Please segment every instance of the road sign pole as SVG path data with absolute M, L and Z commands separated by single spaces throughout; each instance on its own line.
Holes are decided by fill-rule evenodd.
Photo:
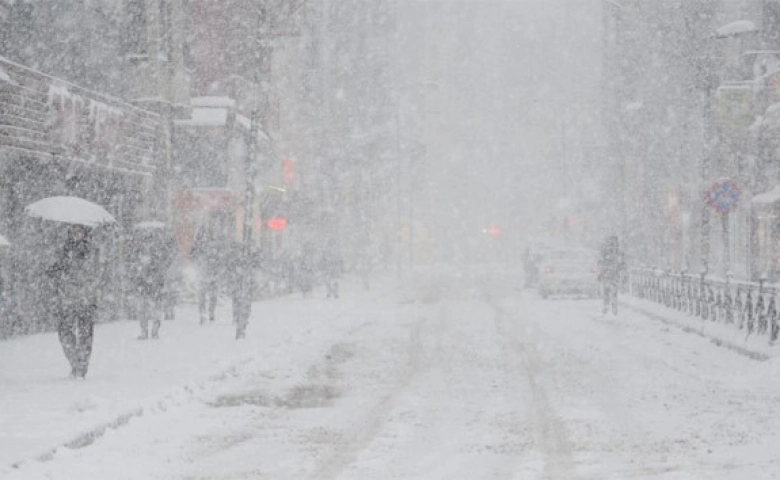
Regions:
M 707 194 L 706 203 L 716 211 L 720 215 L 722 225 L 723 263 L 724 275 L 728 278 L 731 268 L 730 235 L 729 228 L 729 214 L 738 207 L 741 199 L 741 192 L 739 187 L 736 182 L 730 179 L 720 179 L 714 183 Z
M 724 273 L 724 277 L 727 278 L 729 277 L 731 268 L 730 241 L 729 215 L 730 214 L 726 213 L 721 216 L 722 225 L 723 241 L 723 251 Z
M 704 274 L 709 270 L 710 237 L 710 232 L 709 209 L 707 203 L 707 194 L 705 191 L 704 200 L 701 211 L 701 224 L 700 253 L 701 270 Z

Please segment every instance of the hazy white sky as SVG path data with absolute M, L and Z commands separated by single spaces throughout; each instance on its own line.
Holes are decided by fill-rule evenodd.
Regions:
M 430 195 L 435 220 L 442 222 L 442 228 L 472 230 L 482 223 L 499 223 L 511 226 L 543 222 L 558 213 L 557 206 L 564 197 L 577 190 L 582 179 L 577 163 L 590 144 L 597 142 L 600 46 L 598 1 L 592 0 L 549 1 L 427 0 L 423 2 L 409 2 L 407 60 L 408 76 L 436 86 L 426 88 L 424 142 L 428 147 L 424 167 L 428 183 L 421 195 Z M 421 27 L 427 33 L 427 49 L 419 50 Z M 442 205 L 454 207 L 443 214 Z

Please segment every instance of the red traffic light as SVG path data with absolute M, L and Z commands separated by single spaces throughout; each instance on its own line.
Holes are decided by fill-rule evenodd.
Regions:
M 287 224 L 287 218 L 274 217 L 268 219 L 266 223 L 269 229 L 278 231 L 286 229 Z

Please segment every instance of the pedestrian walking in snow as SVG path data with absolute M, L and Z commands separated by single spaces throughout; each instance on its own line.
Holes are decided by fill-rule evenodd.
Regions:
M 2 318 L 2 314 L 4 309 L 4 290 L 5 292 L 4 283 L 4 276 L 3 267 L 1 263 L 0 264 L 0 318 Z
M 229 290 L 231 295 L 233 315 L 233 320 L 236 326 L 236 339 L 244 339 L 251 311 L 251 306 L 255 283 L 254 275 L 255 271 L 253 261 L 250 254 L 248 259 L 242 243 L 234 242 L 231 245 L 228 266 Z
M 71 376 L 75 378 L 84 378 L 87 372 L 92 350 L 94 326 L 96 315 L 100 273 L 98 266 L 96 250 L 89 242 L 89 229 L 81 226 L 72 226 L 69 231 L 67 240 L 56 261 L 47 271 L 48 276 L 54 281 L 55 289 L 56 310 L 59 338 L 64 352 L 71 366 Z
M 304 297 L 309 297 L 312 293 L 314 288 L 316 260 L 314 248 L 311 244 L 306 244 L 301 250 L 298 256 L 297 261 L 294 266 L 294 274 L 295 282 Z
M 166 274 L 165 284 L 163 290 L 163 315 L 165 321 L 171 321 L 175 320 L 175 308 L 179 300 L 179 294 L 183 281 L 183 276 L 180 259 L 176 249 L 175 240 L 172 239 L 171 249 L 172 251 L 172 258 Z
M 355 264 L 357 272 L 360 277 L 362 285 L 365 291 L 370 289 L 374 258 L 371 249 L 370 245 L 365 245 L 361 248 L 359 247 L 355 257 Z
M 603 299 L 603 313 L 606 314 L 611 309 L 615 315 L 618 311 L 618 291 L 621 275 L 625 267 L 625 261 L 623 253 L 620 248 L 617 236 L 613 235 L 607 238 L 600 251 L 600 255 L 598 265 L 599 274 L 598 278 L 601 284 Z
M 539 272 L 538 259 L 531 253 L 530 248 L 526 248 L 524 256 L 524 264 L 525 286 L 528 287 L 533 287 L 538 284 Z
M 175 252 L 172 235 L 163 227 L 144 228 L 142 223 L 134 229 L 134 235 L 130 250 L 132 258 L 129 263 L 132 284 L 135 296 L 138 301 L 137 313 L 139 317 L 141 329 L 139 340 L 146 340 L 150 337 L 149 324 L 152 323 L 151 338 L 157 339 L 162 321 L 166 282 Z
M 220 278 L 223 270 L 224 244 L 220 242 L 215 221 L 213 219 L 197 232 L 195 242 L 191 254 L 196 264 L 198 275 L 198 301 L 200 320 L 201 324 L 215 321 L 215 311 L 218 297 Z
M 330 241 L 326 246 L 321 257 L 321 270 L 324 277 L 327 298 L 339 298 L 339 279 L 343 271 L 343 260 L 337 246 L 335 241 Z

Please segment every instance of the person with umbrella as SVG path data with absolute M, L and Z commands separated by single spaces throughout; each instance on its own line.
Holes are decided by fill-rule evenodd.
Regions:
M 101 287 L 101 270 L 98 253 L 93 236 L 97 227 L 116 223 L 114 217 L 99 205 L 78 197 L 68 196 L 55 196 L 39 200 L 25 207 L 25 213 L 30 217 L 66 225 L 68 229 L 66 242 L 61 249 L 56 261 L 44 271 L 54 284 L 53 298 L 55 305 L 59 338 L 64 352 L 71 366 L 71 376 L 75 378 L 85 378 L 88 368 L 92 350 L 94 324 L 96 319 Z
M 100 269 L 98 265 L 96 252 L 89 240 L 89 229 L 81 225 L 71 225 L 68 231 L 67 239 L 55 263 L 46 272 L 55 284 L 56 313 L 58 318 L 58 334 L 64 352 L 71 366 L 71 376 L 75 378 L 84 378 L 87 372 L 92 350 L 94 325 L 97 309 Z

